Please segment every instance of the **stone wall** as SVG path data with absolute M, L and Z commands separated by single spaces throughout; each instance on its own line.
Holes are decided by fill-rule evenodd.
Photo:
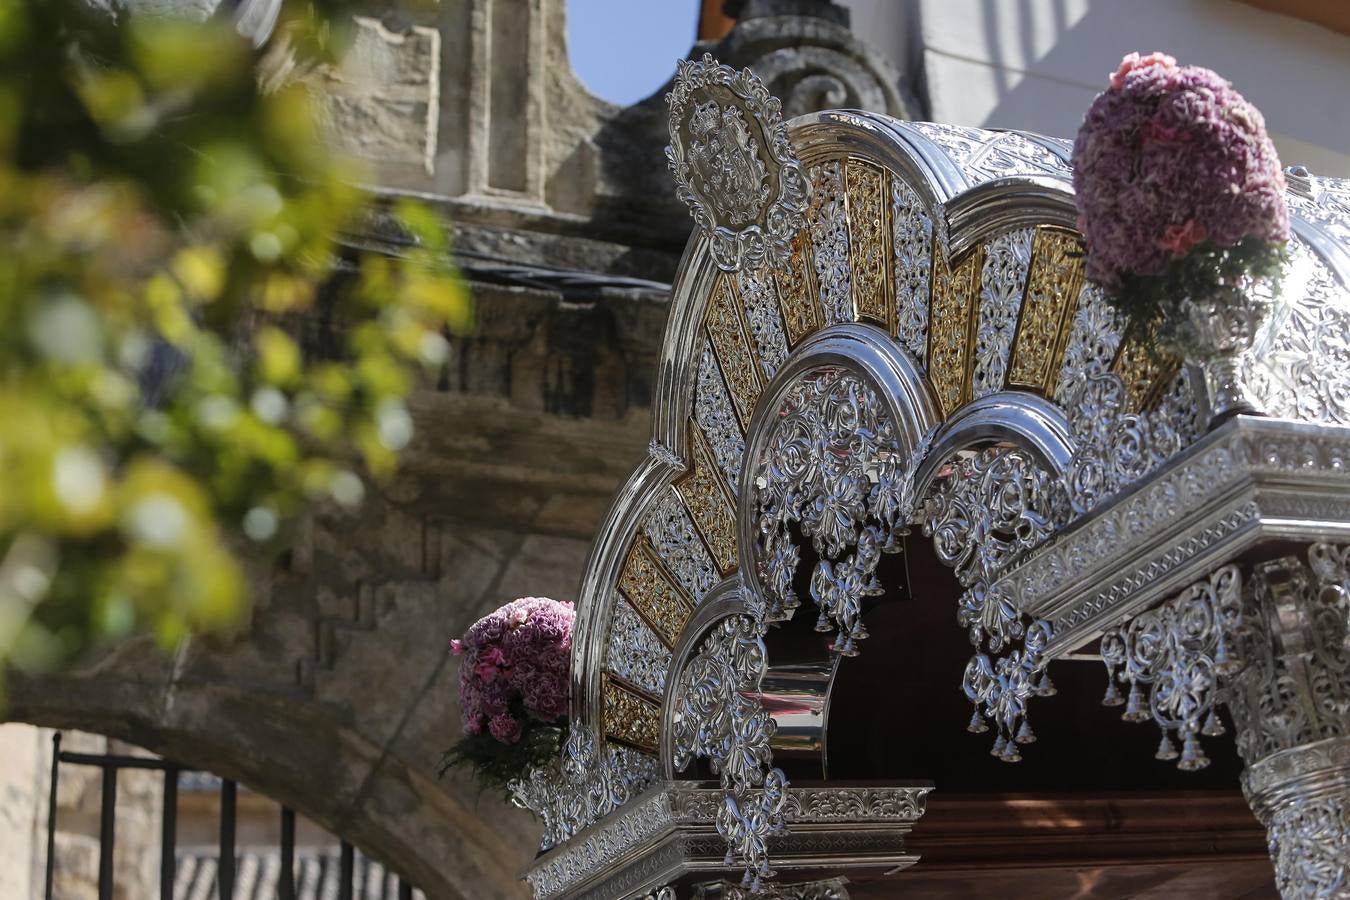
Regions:
M 0 821 L 0 896 L 8 898 L 27 898 L 37 896 L 41 888 L 45 851 L 46 790 L 45 766 L 49 764 L 40 730 L 22 725 L 0 726 Z
M 0 860 L 0 897 L 37 900 L 44 895 L 52 744 L 52 730 L 11 723 L 0 727 Z M 53 896 L 62 900 L 97 900 L 100 853 L 99 830 L 103 789 L 101 768 L 64 764 L 57 782 L 54 852 Z M 115 900 L 140 900 L 157 895 L 159 882 L 160 815 L 163 785 L 161 773 L 143 770 L 124 770 L 118 774 L 114 848 Z M 141 754 L 139 749 L 103 736 L 74 731 L 63 734 L 62 750 L 92 754 Z

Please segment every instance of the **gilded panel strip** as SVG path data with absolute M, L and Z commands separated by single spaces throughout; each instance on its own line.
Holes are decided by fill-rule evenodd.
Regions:
M 891 253 L 890 206 L 887 174 L 880 168 L 858 159 L 849 159 L 846 168 L 846 186 L 850 233 L 849 246 L 854 301 L 859 317 L 869 319 L 891 329 L 893 318 L 892 282 L 890 269 Z
M 707 313 L 707 327 L 710 338 L 731 395 L 743 433 L 747 428 L 762 387 L 762 371 L 752 350 L 740 309 L 739 293 L 732 279 L 724 275 L 718 277 Z
M 737 562 L 737 550 L 734 501 L 720 477 L 706 438 L 696 424 L 691 422 L 691 470 L 676 486 L 690 512 L 696 527 L 712 554 L 721 573 L 725 576 L 735 569 Z
M 1152 341 L 1151 334 L 1148 338 L 1132 337 L 1123 343 L 1112 368 L 1121 377 L 1126 393 L 1126 412 L 1138 412 L 1157 404 L 1166 391 L 1179 368 L 1181 362 L 1175 356 L 1149 352 L 1147 343 Z
M 1073 321 L 1073 314 L 1084 280 L 1083 246 L 1078 236 L 1072 232 L 1048 227 L 1038 227 L 1033 241 L 1032 262 L 1009 370 L 1009 384 L 1036 390 L 1048 397 L 1054 394 Z
M 619 589 L 638 614 L 667 646 L 673 648 L 678 637 L 693 610 L 693 604 L 664 567 L 644 536 L 639 535 L 631 546 L 619 578 Z
M 944 417 L 951 414 L 970 398 L 973 355 L 983 260 L 983 248 L 977 248 L 952 270 L 940 250 L 935 250 L 933 268 L 934 275 L 928 350 L 928 377 L 942 407 Z
M 816 290 L 813 254 L 808 233 L 804 228 L 794 238 L 791 245 L 791 254 L 786 268 L 776 269 L 774 275 L 789 345 L 794 346 L 804 338 L 820 328 L 821 316 L 816 295 Z
M 605 673 L 602 682 L 602 713 L 603 729 L 607 738 L 614 739 L 651 753 L 657 752 L 659 741 L 660 706 L 657 702 L 609 673 Z

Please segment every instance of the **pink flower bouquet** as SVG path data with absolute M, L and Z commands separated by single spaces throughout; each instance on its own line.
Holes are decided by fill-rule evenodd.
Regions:
M 459 696 L 464 737 L 442 758 L 441 773 L 455 765 L 470 765 L 484 782 L 501 787 L 554 757 L 560 748 L 569 707 L 569 669 L 574 612 L 572 604 L 528 596 L 511 602 L 473 624 L 463 638 L 451 641 L 450 652 L 462 658 L 459 674 Z
M 1260 113 L 1216 73 L 1200 67 L 1180 66 L 1168 55 L 1131 53 L 1111 77 L 1109 88 L 1095 98 L 1076 137 L 1072 160 L 1079 224 L 1087 243 L 1086 275 L 1106 289 L 1107 296 L 1130 319 L 1130 328 L 1146 327 L 1166 318 L 1182 298 L 1212 296 L 1219 289 L 1278 274 L 1289 233 L 1283 172 Z

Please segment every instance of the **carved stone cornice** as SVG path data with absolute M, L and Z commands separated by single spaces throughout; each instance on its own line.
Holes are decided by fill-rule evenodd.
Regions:
M 995 583 L 994 588 L 1009 591 L 1024 614 L 1051 621 L 1055 633 L 1047 651 L 1052 658 L 1100 635 L 1104 630 L 1176 592 L 1262 541 L 1335 539 L 1350 534 L 1350 428 L 1239 416 L 1219 427 L 1132 488 L 1101 505 L 1031 553 Z

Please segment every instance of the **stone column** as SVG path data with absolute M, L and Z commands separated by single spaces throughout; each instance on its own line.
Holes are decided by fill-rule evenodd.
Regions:
M 1307 548 L 1306 560 L 1293 555 L 1253 565 L 1244 591 L 1241 620 L 1236 629 L 1236 651 L 1243 668 L 1227 681 L 1226 700 L 1237 729 L 1237 746 L 1246 763 L 1242 788 L 1258 819 L 1266 826 L 1277 885 L 1284 899 L 1350 898 L 1350 571 L 1347 566 L 1350 548 L 1318 543 Z

